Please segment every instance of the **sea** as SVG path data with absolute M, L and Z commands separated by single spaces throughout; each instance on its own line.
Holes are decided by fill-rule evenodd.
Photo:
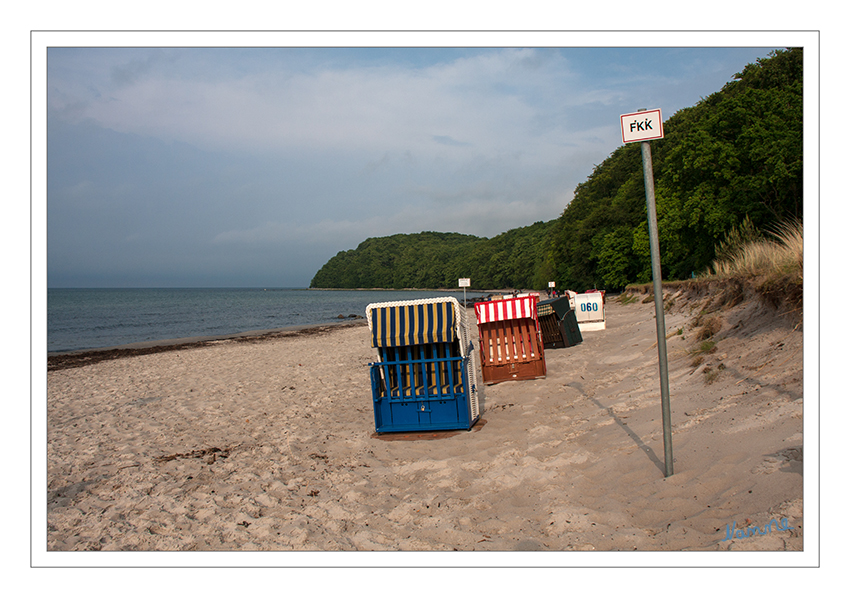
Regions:
M 354 316 L 365 317 L 365 309 L 370 303 L 450 296 L 463 301 L 463 291 L 322 290 L 281 288 L 146 288 L 96 289 L 63 288 L 47 290 L 47 353 L 56 353 L 113 347 L 136 343 L 233 334 L 252 331 L 324 324 L 349 320 Z M 472 299 L 474 293 L 467 293 L 467 299 Z

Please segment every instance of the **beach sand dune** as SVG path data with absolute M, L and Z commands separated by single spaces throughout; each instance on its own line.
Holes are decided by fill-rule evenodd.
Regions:
M 502 383 L 482 388 L 482 421 L 470 432 L 376 437 L 367 364 L 376 358 L 364 322 L 263 338 L 210 342 L 184 349 L 114 359 L 48 372 L 47 550 L 143 550 L 492 551 L 803 550 L 802 331 L 772 309 L 752 300 L 703 315 L 703 302 L 671 295 L 667 317 L 675 475 L 665 479 L 654 304 L 607 302 L 607 330 L 585 333 L 579 346 L 545 351 L 548 371 L 545 379 Z M 758 526 L 766 533 L 737 538 L 736 531 Z M 788 529 L 764 528 L 772 519 Z M 701 347 L 701 335 L 716 344 Z

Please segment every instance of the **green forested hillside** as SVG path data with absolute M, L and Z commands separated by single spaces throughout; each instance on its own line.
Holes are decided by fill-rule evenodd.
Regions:
M 352 250 L 340 252 L 323 266 L 311 281 L 311 288 L 456 288 L 459 277 L 470 277 L 475 288 L 533 287 L 546 286 L 545 273 L 538 273 L 551 238 L 552 221 L 512 230 L 490 239 L 454 233 L 427 232 L 368 239 Z
M 370 238 L 362 242 L 356 249 L 340 252 L 320 269 L 311 282 L 311 287 L 330 288 L 434 288 L 444 286 L 445 273 L 460 257 L 468 254 L 469 250 L 482 240 L 477 237 L 453 233 L 424 232 L 416 234 L 400 234 L 379 238 Z M 456 279 L 451 286 L 457 286 Z
M 746 67 L 723 89 L 672 115 L 664 124 L 665 138 L 651 142 L 663 277 L 668 280 L 687 278 L 711 265 L 717 245 L 747 217 L 760 231 L 790 220 L 802 220 L 802 104 L 802 48 L 779 51 Z M 455 287 L 458 277 L 471 277 L 476 288 L 545 288 L 548 280 L 556 280 L 559 288 L 621 288 L 629 283 L 650 281 L 651 275 L 640 143 L 621 145 L 581 183 L 559 219 L 513 230 L 488 240 L 454 233 L 424 233 L 365 240 L 357 249 L 339 253 L 317 273 L 311 287 Z

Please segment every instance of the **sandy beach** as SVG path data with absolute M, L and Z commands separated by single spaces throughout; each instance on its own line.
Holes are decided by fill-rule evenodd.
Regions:
M 654 304 L 641 295 L 629 305 L 611 299 L 606 306 L 607 330 L 584 333 L 581 345 L 546 350 L 547 374 L 544 379 L 501 383 L 481 388 L 482 419 L 473 430 L 439 434 L 375 435 L 368 366 L 375 358 L 365 321 L 240 339 L 220 340 L 53 369 L 47 373 L 47 551 L 798 551 L 803 549 L 803 324 L 752 298 L 732 306 L 672 290 L 666 301 L 675 475 L 665 479 Z M 703 331 L 713 332 L 713 351 L 698 352 Z M 468 310 L 473 333 L 476 316 Z

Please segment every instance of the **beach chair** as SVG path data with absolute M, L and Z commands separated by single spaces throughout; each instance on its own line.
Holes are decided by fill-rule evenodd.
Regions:
M 482 377 L 486 385 L 508 380 L 525 380 L 546 377 L 546 366 L 543 345 L 537 315 L 538 295 L 528 295 L 523 297 L 511 298 L 475 303 L 475 312 L 478 323 Z
M 576 294 L 573 299 L 575 303 L 575 311 L 579 328 L 582 332 L 602 330 L 606 330 L 606 324 L 604 306 L 604 296 L 600 291 L 590 292 L 591 293 Z
M 372 345 L 377 350 L 378 362 L 369 363 L 376 433 L 470 429 L 479 418 L 477 376 L 472 356 L 473 346 L 468 333 L 466 311 L 455 298 L 442 298 L 369 304 L 366 310 Z
M 546 349 L 570 347 L 582 342 L 582 338 L 575 315 L 568 297 L 560 297 L 539 302 L 537 307 L 543 345 Z

